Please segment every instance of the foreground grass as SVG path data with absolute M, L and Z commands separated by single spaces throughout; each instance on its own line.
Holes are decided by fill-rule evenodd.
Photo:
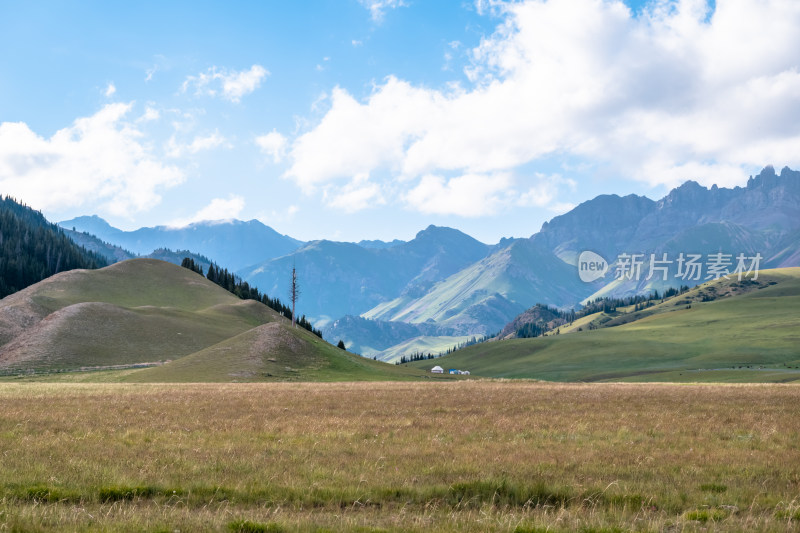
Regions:
M 389 383 L 160 385 L 0 383 L 0 530 L 245 531 L 358 531 L 391 530 L 506 531 L 794 531 L 800 522 L 800 387 L 775 385 L 721 386 L 717 385 L 557 384 L 470 381 L 451 383 Z

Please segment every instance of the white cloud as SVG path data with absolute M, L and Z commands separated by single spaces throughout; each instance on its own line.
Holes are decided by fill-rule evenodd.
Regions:
M 256 90 L 269 73 L 265 68 L 259 65 L 254 65 L 248 70 L 238 71 L 211 67 L 206 72 L 202 72 L 195 76 L 188 76 L 182 86 L 182 92 L 188 91 L 190 87 L 194 87 L 196 95 L 220 96 L 234 103 L 239 103 L 242 97 Z
M 311 131 L 296 139 L 290 152 L 292 164 L 286 175 L 295 179 L 304 190 L 309 191 L 317 184 L 338 178 L 366 174 L 382 166 L 391 166 L 399 172 L 405 148 L 410 139 L 423 133 L 428 123 L 430 113 L 439 113 L 436 103 L 436 95 L 424 89 L 415 89 L 409 84 L 390 77 L 385 84 L 363 105 L 343 89 L 336 87 L 329 98 L 330 109 L 319 124 Z
M 328 205 L 335 208 L 340 209 L 348 213 L 352 213 L 376 206 L 385 205 L 386 201 L 378 184 L 370 182 L 366 175 L 357 175 L 346 186 L 330 191 L 326 191 L 325 195 Z
M 238 218 L 245 206 L 245 201 L 243 197 L 231 194 L 227 199 L 219 198 L 213 199 L 209 204 L 198 211 L 193 215 L 189 217 L 172 221 L 169 226 L 178 228 L 187 226 L 191 223 L 205 221 L 224 221 Z
M 200 108 L 188 110 L 173 108 L 164 110 L 165 115 L 171 117 L 170 124 L 176 133 L 187 135 L 196 130 L 203 121 L 202 120 L 206 113 L 205 109 Z
M 158 120 L 161 116 L 159 111 L 151 106 L 147 106 L 144 113 L 136 122 L 148 122 Z
M 40 209 L 58 209 L 100 204 L 100 208 L 114 215 L 125 216 L 151 208 L 160 201 L 159 191 L 176 185 L 184 181 L 184 174 L 179 168 L 159 162 L 142 138 L 143 134 L 123 118 L 131 111 L 132 104 L 115 103 L 107 105 L 90 117 L 79 118 L 70 126 L 59 130 L 49 139 L 39 136 L 23 123 L 0 123 L 0 190 Z
M 467 217 L 474 217 L 495 214 L 500 207 L 509 203 L 508 191 L 512 181 L 511 177 L 504 172 L 491 175 L 475 174 L 468 174 L 447 180 L 441 176 L 429 175 L 423 176 L 417 185 L 406 194 L 405 201 L 410 207 L 424 213 L 446 215 L 457 215 Z
M 557 195 L 541 189 L 535 177 L 523 179 L 520 167 L 551 157 L 574 161 L 596 161 L 617 175 L 669 187 L 688 179 L 721 185 L 742 184 L 748 174 L 767 164 L 800 165 L 800 131 L 796 128 L 800 113 L 800 2 L 781 0 L 730 0 L 718 3 L 712 15 L 705 0 L 655 1 L 636 17 L 620 0 L 533 0 L 505 3 L 489 0 L 476 3 L 478 10 L 503 16 L 494 34 L 470 51 L 469 86 L 450 85 L 446 90 L 418 86 L 390 76 L 361 101 L 341 87 L 331 91 L 328 109 L 315 126 L 295 139 L 289 151 L 290 167 L 285 174 L 306 191 L 358 175 L 366 175 L 382 188 L 400 187 L 415 204 L 432 212 L 449 211 L 421 198 L 421 190 L 438 198 L 461 187 L 442 175 L 479 176 L 512 175 L 508 191 L 536 206 L 547 196 L 553 206 L 559 203 Z M 381 2 L 364 4 L 372 10 L 388 7 Z
M 293 220 L 298 212 L 300 212 L 300 207 L 293 204 L 281 210 L 273 209 L 269 211 L 262 211 L 257 214 L 255 218 L 262 222 L 263 224 L 275 228 L 276 224 L 284 224 Z
M 154 57 L 154 63 L 152 67 L 148 68 L 145 72 L 146 76 L 145 78 L 145 82 L 150 82 L 153 78 L 156 73 L 163 70 L 170 70 L 171 66 L 171 63 L 166 56 L 157 53 Z
M 408 6 L 404 0 L 358 0 L 362 5 L 370 11 L 371 17 L 374 21 L 378 22 L 382 21 L 386 11 L 389 9 L 395 9 L 401 7 Z
M 198 136 L 188 145 L 187 149 L 189 153 L 194 153 L 215 148 L 226 144 L 227 142 L 225 138 L 219 134 L 216 130 L 215 132 L 206 136 Z
M 116 93 L 116 88 L 113 82 L 109 82 L 105 90 L 104 89 L 104 94 L 106 98 L 110 98 L 112 96 Z
M 556 215 L 560 215 L 568 212 L 575 208 L 576 204 L 569 202 L 556 202 L 551 204 L 546 208 L 550 211 Z
M 204 136 L 196 136 L 191 143 L 185 144 L 180 144 L 176 141 L 175 136 L 172 136 L 167 143 L 166 150 L 167 156 L 175 158 L 181 157 L 187 154 L 196 154 L 202 151 L 205 151 L 220 147 L 232 147 L 224 136 L 220 135 L 218 131 Z
M 480 15 L 502 11 L 505 6 L 506 0 L 475 0 L 474 4 L 475 6 L 476 12 Z
M 539 207 L 547 207 L 552 209 L 559 210 L 564 206 L 554 207 L 560 204 L 554 203 L 562 189 L 567 188 L 574 192 L 578 186 L 574 180 L 564 178 L 557 174 L 547 176 L 540 173 L 536 173 L 533 178 L 528 190 L 518 195 L 515 201 L 516 205 L 526 207 L 530 206 Z
M 285 156 L 288 143 L 287 138 L 275 130 L 271 132 L 261 136 L 256 137 L 255 141 L 263 153 L 269 155 L 276 164 L 281 162 Z

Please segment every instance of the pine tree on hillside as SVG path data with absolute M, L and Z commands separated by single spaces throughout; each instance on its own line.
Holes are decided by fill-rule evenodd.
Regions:
M 181 266 L 190 270 L 194 271 L 202 276 L 204 275 L 203 271 L 202 266 L 196 264 L 193 258 L 185 257 L 182 261 Z
M 18 291 L 60 272 L 79 268 L 92 269 L 106 266 L 107 262 L 103 257 L 73 243 L 58 226 L 47 221 L 41 213 L 19 203 L 8 197 L 0 198 L 0 298 Z
M 265 294 L 261 294 L 257 288 L 253 287 L 234 274 L 212 262 L 209 266 L 205 277 L 210 281 L 220 286 L 242 299 L 249 299 L 259 301 L 277 312 L 283 316 L 291 319 L 293 315 L 293 309 L 276 298 L 271 298 Z M 296 324 L 322 338 L 322 333 L 313 326 L 304 315 L 296 320 Z M 202 269 L 191 258 L 185 257 L 182 262 L 183 267 L 203 275 Z

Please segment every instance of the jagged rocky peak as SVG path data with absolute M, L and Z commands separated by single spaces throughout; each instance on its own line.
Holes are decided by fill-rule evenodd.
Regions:
M 419 240 L 432 239 L 438 239 L 450 236 L 466 236 L 458 230 L 449 227 L 437 226 L 431 224 L 426 229 L 419 231 L 414 238 Z
M 447 227 L 430 225 L 426 228 L 418 232 L 413 240 L 395 249 L 398 250 L 403 249 L 407 251 L 412 251 L 429 253 L 459 250 L 459 254 L 467 253 L 470 254 L 477 254 L 476 259 L 485 255 L 488 251 L 488 246 L 478 241 L 472 237 L 458 230 Z
M 779 183 L 779 179 L 772 165 L 767 165 L 756 177 L 750 176 L 747 185 L 747 189 L 766 188 L 771 188 Z
M 663 209 L 678 208 L 682 210 L 705 210 L 721 203 L 727 201 L 733 191 L 732 189 L 720 188 L 715 184 L 709 189 L 692 180 L 689 180 L 673 190 L 658 203 L 659 209 Z
M 795 191 L 800 191 L 800 171 L 794 171 L 787 167 L 782 168 L 780 175 L 777 175 L 773 166 L 768 164 L 757 176 L 751 176 L 748 181 L 747 186 L 748 190 L 766 189 L 767 190 L 782 187 Z
M 595 228 L 600 227 L 607 228 L 628 227 L 632 221 L 637 220 L 654 209 L 655 202 L 646 197 L 632 194 L 622 197 L 615 194 L 601 195 L 591 200 L 582 203 L 568 213 L 555 217 L 549 222 L 544 222 L 541 232 L 552 231 L 556 228 Z
M 59 223 L 60 226 L 69 229 L 75 228 L 78 232 L 85 232 L 102 237 L 108 235 L 121 232 L 121 230 L 114 228 L 105 220 L 97 215 L 81 216 L 65 221 Z

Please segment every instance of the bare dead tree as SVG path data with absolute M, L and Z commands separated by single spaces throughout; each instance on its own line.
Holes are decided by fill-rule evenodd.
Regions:
M 300 290 L 298 285 L 296 268 L 293 264 L 292 272 L 292 276 L 290 292 L 290 298 L 292 306 L 292 326 L 296 328 L 296 315 L 295 311 L 296 307 L 296 303 L 300 295 Z

